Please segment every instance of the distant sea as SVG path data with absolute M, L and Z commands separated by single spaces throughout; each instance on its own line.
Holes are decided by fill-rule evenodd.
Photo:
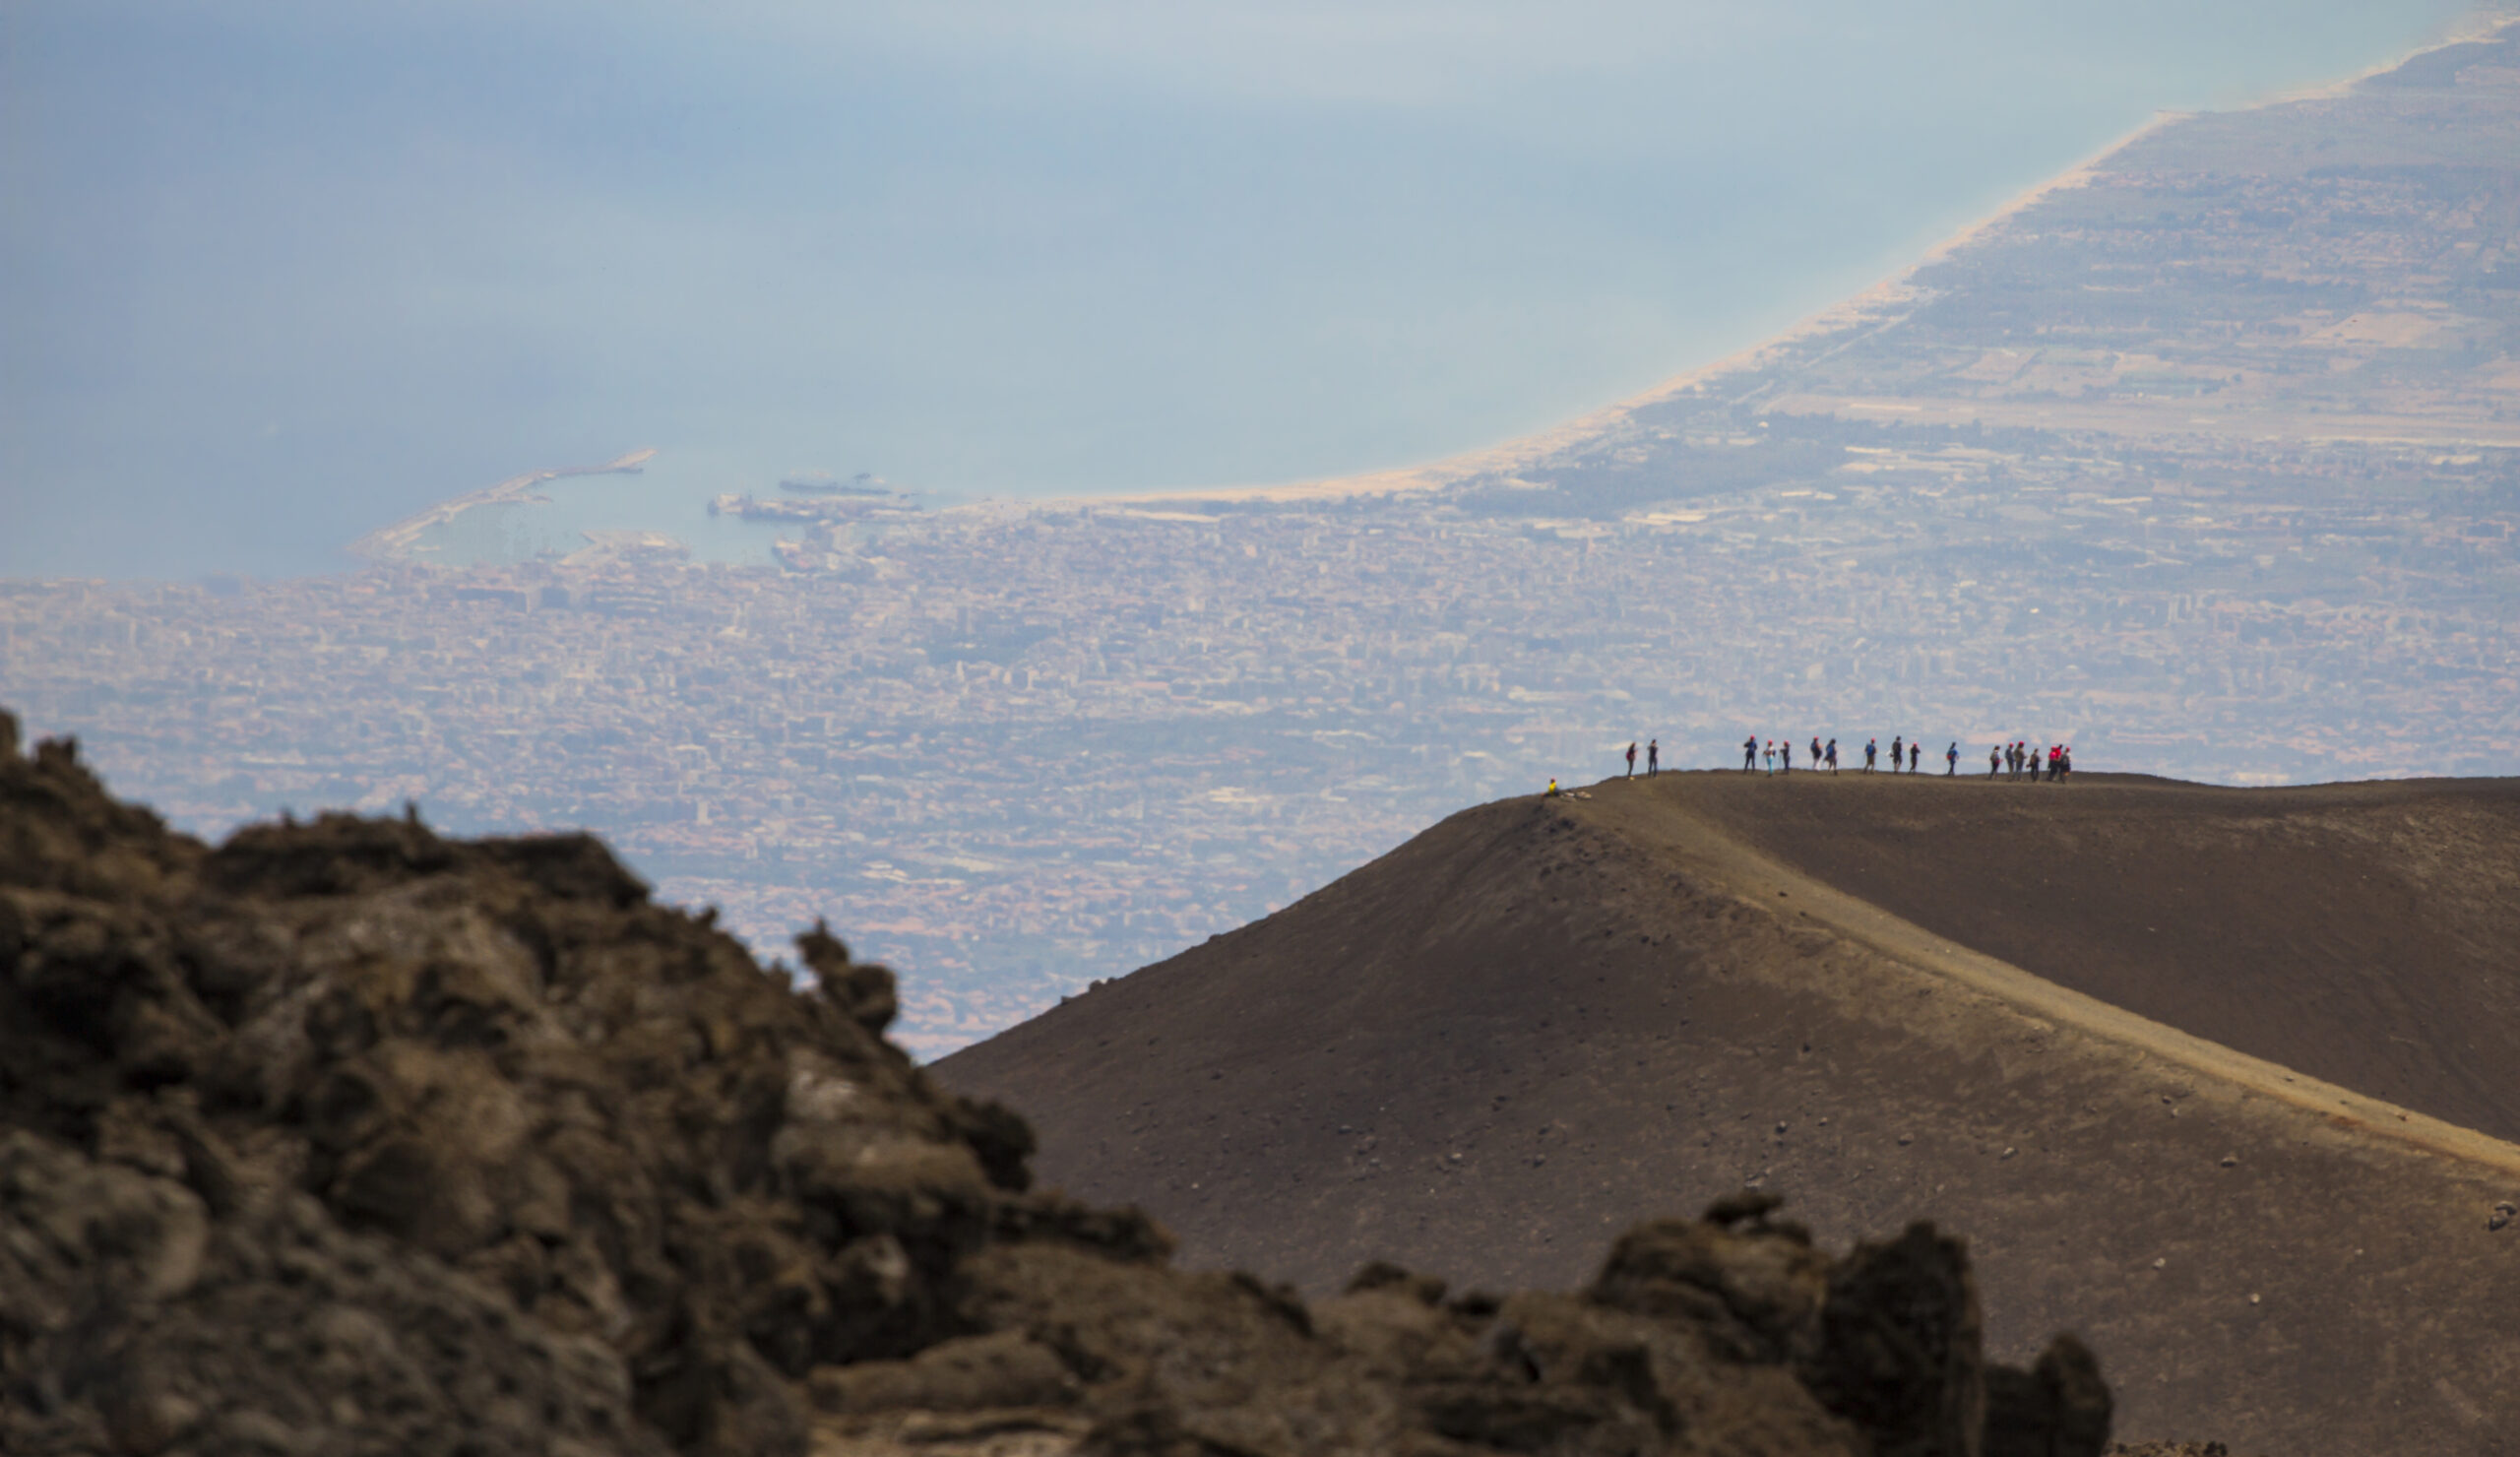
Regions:
M 2382 64 L 2452 27 L 2467 7 L 2433 0 L 1883 6 L 1827 0 L 1784 7 L 1573 4 L 1536 21 L 1527 7 L 1002 5 L 675 8 L 482 7 L 188 7 L 36 0 L 2 21 L 0 126 L 0 575 L 338 571 L 346 541 L 420 507 L 527 471 L 659 446 L 650 475 L 561 482 L 551 494 L 586 510 L 507 510 L 472 524 L 473 557 L 605 524 L 687 533 L 701 554 L 746 559 L 771 533 L 704 522 L 704 500 L 802 472 L 872 473 L 940 500 L 1279 481 L 1404 464 L 1515 437 L 1735 350 L 1906 265 L 1925 246 L 2170 108 L 2234 106 Z

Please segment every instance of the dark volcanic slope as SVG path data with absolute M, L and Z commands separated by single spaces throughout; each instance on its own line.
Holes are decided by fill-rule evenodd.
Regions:
M 2501 1137 L 2520 1141 L 2520 780 L 2399 782 L 2275 790 L 2225 789 L 2130 777 L 2081 777 L 2063 787 L 1921 777 L 1796 775 L 1785 780 L 1721 775 L 1688 777 L 1691 801 L 1734 835 L 1802 870 L 1934 932 L 2109 1002 L 2267 1059 Z
M 2175 1035 L 1998 967 L 2014 988 L 1961 975 L 1981 960 L 1776 862 L 1723 828 L 1749 816 L 1748 792 L 1827 796 L 1849 820 L 1964 790 L 1920 783 L 1737 785 L 1715 776 L 1667 776 L 1650 786 L 1603 785 L 1590 800 L 1506 800 L 1463 813 L 1286 912 L 1093 992 L 936 1066 L 949 1085 L 1017 1102 L 1037 1120 L 1044 1174 L 1086 1197 L 1141 1199 L 1183 1237 L 1185 1255 L 1328 1286 L 1370 1257 L 1544 1282 L 1584 1272 L 1626 1219 L 1756 1180 L 1830 1238 L 1930 1211 L 1968 1230 L 1993 1316 L 1990 1349 L 2017 1357 L 2059 1323 L 2083 1328 L 2121 1391 L 2120 1433 L 2135 1438 L 2201 1434 L 2298 1457 L 2381 1451 L 2495 1452 L 2520 1423 L 2520 1343 L 2496 1338 L 2520 1295 L 2520 1226 L 2488 1231 L 2493 1204 L 2520 1196 L 2520 1151 L 2260 1069 L 2236 1081 Z M 2154 791 L 2084 783 L 2005 789 L 2063 843 L 2113 795 Z

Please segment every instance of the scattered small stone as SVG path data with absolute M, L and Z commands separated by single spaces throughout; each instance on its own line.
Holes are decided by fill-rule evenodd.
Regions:
M 2226 1154 L 2219 1162 L 2221 1167 L 2227 1169 L 2236 1167 L 2237 1161 L 2236 1154 Z
M 1739 1192 L 1717 1199 L 1707 1207 L 1702 1217 L 1707 1222 L 1729 1229 L 1745 1221 L 1763 1221 L 1785 1202 L 1781 1196 L 1745 1187 Z
M 2016 1156 L 2017 1149 L 2009 1146 L 2000 1151 L 1999 1159 L 2008 1160 Z
M 2256 1305 L 2261 1303 L 2261 1296 L 2257 1293 L 2251 1293 L 2248 1298 L 2249 1303 Z
M 2167 1263 L 2166 1257 L 2157 1257 L 2153 1262 L 2152 1267 L 2157 1270 L 2165 1268 Z
M 2489 1217 L 2488 1226 L 2488 1232 L 2497 1232 L 2513 1223 L 2515 1219 L 2520 1219 L 2520 1207 L 2509 1201 L 2501 1201 L 2496 1203 Z
M 1775 1125 L 1775 1133 L 1781 1137 L 1788 1131 L 1788 1125 L 1786 1121 L 1779 1120 Z

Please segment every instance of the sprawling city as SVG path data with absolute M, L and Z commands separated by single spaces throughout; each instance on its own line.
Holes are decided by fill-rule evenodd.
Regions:
M 205 835 L 284 810 L 400 808 L 462 831 L 592 827 L 676 901 L 708 905 L 768 951 L 819 916 L 910 970 L 905 1044 L 932 1055 L 1297 898 L 1456 808 L 1618 771 L 1633 740 L 1672 767 L 1737 764 L 1742 738 L 1920 741 L 1977 767 L 1994 743 L 2072 744 L 2078 765 L 2246 784 L 2509 770 L 2520 739 L 2520 199 L 2509 164 L 2520 88 L 2507 40 L 2436 51 L 2428 71 L 2264 109 L 2172 121 L 1775 346 L 1537 441 L 1387 478 L 1276 491 L 924 510 L 879 490 L 761 486 L 703 506 L 779 523 L 773 566 L 698 563 L 666 535 L 592 534 L 584 551 L 500 565 L 433 566 L 411 548 L 450 509 L 376 534 L 360 570 L 312 579 L 154 585 L 26 579 L 0 584 L 0 689 L 39 732 L 76 734 L 112 779 Z M 521 498 L 535 476 L 478 495 Z

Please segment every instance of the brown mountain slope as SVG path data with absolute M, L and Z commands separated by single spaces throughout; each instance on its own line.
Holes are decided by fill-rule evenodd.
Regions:
M 1691 784 L 1690 802 L 1750 846 L 1929 930 L 2059 983 L 2254 1055 L 2507 1139 L 2520 1139 L 2520 780 L 2400 782 L 2242 791 L 2129 777 L 2081 778 L 2064 805 L 2042 799 L 2052 787 L 1983 781 L 1938 787 L 1908 777 L 1801 777 L 1778 787 L 1718 774 Z
M 2520 1149 L 2194 1039 L 1967 949 L 1784 864 L 1726 827 L 1754 817 L 1753 792 L 1809 797 L 1854 822 L 1964 786 L 1808 779 L 1746 786 L 1712 774 L 1598 787 L 1589 800 L 1508 800 L 1465 812 L 1282 914 L 1105 986 L 936 1066 L 949 1085 L 1015 1101 L 1037 1119 L 1044 1175 L 1089 1198 L 1138 1198 L 1176 1230 L 1192 1261 L 1242 1264 L 1324 1288 L 1371 1257 L 1526 1280 L 1567 1280 L 1598 1261 L 1606 1237 L 1634 1214 L 1758 1182 L 1829 1238 L 1928 1211 L 1970 1232 L 1991 1310 L 1990 1352 L 2017 1358 L 2057 1324 L 2080 1324 L 2121 1391 L 2119 1431 L 2130 1438 L 2207 1435 L 2281 1454 L 2504 1451 L 2520 1421 L 2520 1344 L 2500 1336 L 2520 1292 L 2520 1225 L 2488 1231 L 2493 1205 L 2520 1196 Z M 1978 801 L 2053 822 L 2053 855 L 2113 799 L 2160 790 L 2087 780 L 2067 787 L 1965 786 Z M 2350 871 L 2343 860 L 2292 869 L 2326 887 Z M 1763 834 L 1789 835 L 1783 808 L 1760 816 Z

